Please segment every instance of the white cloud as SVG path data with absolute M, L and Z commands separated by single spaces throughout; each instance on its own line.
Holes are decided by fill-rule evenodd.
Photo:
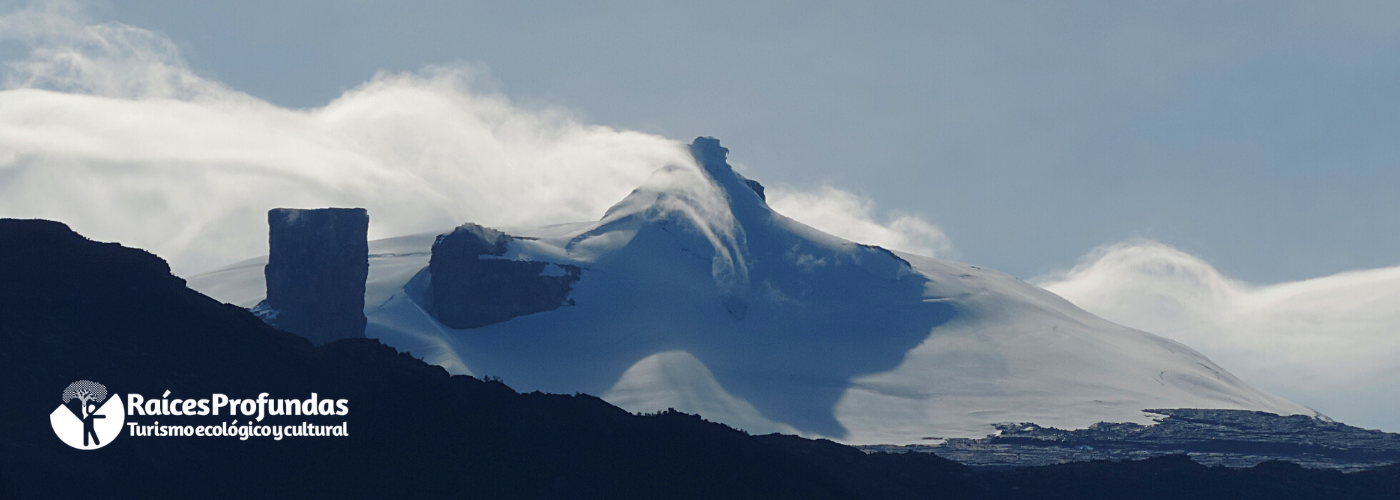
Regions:
M 898 212 L 888 213 L 880 218 L 873 200 L 828 185 L 810 193 L 779 185 L 767 189 L 768 204 L 778 212 L 824 232 L 853 241 L 926 256 L 949 258 L 956 257 L 951 242 L 940 228 L 919 217 Z
M 111 97 L 207 99 L 238 97 L 245 98 L 216 83 L 195 76 L 179 56 L 177 47 L 168 39 L 146 30 L 117 23 L 87 24 L 81 20 L 84 14 L 81 3 L 65 0 L 34 2 L 0 17 L 0 42 L 22 46 L 28 57 L 4 61 L 8 68 L 4 80 L 6 88 L 41 88 Z
M 467 66 L 430 68 L 418 74 L 381 74 L 320 108 L 284 109 L 194 74 L 171 41 L 146 29 L 114 23 L 82 23 L 82 8 L 73 2 L 42 2 L 0 16 L 0 44 L 22 48 L 20 57 L 6 62 L 0 101 L 0 216 L 56 219 L 91 237 L 149 249 L 169 260 L 177 273 L 191 274 L 265 252 L 265 210 L 275 207 L 361 206 L 370 209 L 372 239 L 442 229 L 467 221 L 496 226 L 533 225 L 596 219 L 664 165 L 695 166 L 683 144 L 663 137 L 582 123 L 561 109 L 524 109 L 502 95 L 475 90 L 485 71 Z M 778 189 L 776 198 L 786 213 L 855 240 L 920 253 L 947 253 L 947 240 L 937 228 L 915 217 L 897 216 L 883 224 L 873 221 L 873 203 L 828 187 L 817 193 Z
M 1245 381 L 1349 423 L 1400 431 L 1400 347 L 1400 266 L 1351 272 L 1294 282 L 1257 286 L 1227 278 L 1204 260 L 1156 242 L 1134 242 L 1099 248 L 1071 270 L 1037 280 L 1039 284 L 1091 312 L 1118 323 L 1168 337 L 1195 348 Z
M 470 68 L 433 68 L 421 74 L 382 74 L 319 109 L 299 110 L 280 108 L 197 76 L 181 61 L 171 41 L 139 28 L 117 24 L 87 25 L 72 20 L 74 9 L 67 4 L 44 4 L 0 16 L 0 39 L 26 48 L 27 54 L 8 64 L 0 103 L 0 216 L 49 218 L 64 221 L 88 236 L 151 249 L 171 261 L 178 273 L 202 270 L 265 252 L 265 210 L 275 207 L 362 206 L 370 209 L 372 238 L 445 228 L 468 220 L 491 225 L 524 225 L 595 219 L 663 165 L 693 162 L 681 144 L 662 137 L 583 124 L 564 111 L 521 109 L 503 96 L 472 91 L 477 72 Z

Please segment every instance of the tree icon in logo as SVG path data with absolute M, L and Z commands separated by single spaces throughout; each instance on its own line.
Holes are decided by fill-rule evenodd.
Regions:
M 102 384 L 86 380 L 79 380 L 71 384 L 63 391 L 62 398 L 63 403 L 51 413 L 50 418 L 54 431 L 63 442 L 75 448 L 87 450 L 99 448 L 106 445 L 120 433 L 124 420 L 125 412 L 119 397 L 108 398 L 108 389 Z M 68 405 L 76 401 L 76 411 Z
M 74 399 L 78 400 L 83 423 L 83 443 L 87 447 L 90 436 L 94 445 L 101 445 L 100 441 L 94 429 L 93 423 L 94 419 L 104 419 L 105 416 L 96 414 L 96 405 L 91 403 L 101 403 L 106 399 L 107 395 L 106 387 L 99 383 L 83 380 L 71 383 L 63 394 L 63 400 L 65 404 Z

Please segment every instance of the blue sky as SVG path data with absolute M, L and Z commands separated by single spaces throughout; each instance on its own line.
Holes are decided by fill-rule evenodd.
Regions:
M 698 135 L 717 135 L 733 152 L 734 159 L 762 181 L 810 189 L 827 183 L 868 196 L 884 207 L 918 214 L 942 227 L 963 259 L 1029 278 L 1067 267 L 1093 247 L 1144 236 L 1202 256 L 1230 276 L 1261 283 L 1309 278 L 1354 269 L 1395 265 L 1400 244 L 1400 128 L 1400 4 L 1389 2 L 1308 3 L 1298 2 L 1053 3 L 1009 2 L 816 5 L 805 3 L 488 2 L 113 1 L 93 8 L 92 15 L 169 35 L 195 72 L 279 105 L 319 107 L 381 71 L 415 71 L 429 65 L 467 63 L 486 69 L 498 90 L 523 106 L 563 106 L 587 121 L 687 140 Z

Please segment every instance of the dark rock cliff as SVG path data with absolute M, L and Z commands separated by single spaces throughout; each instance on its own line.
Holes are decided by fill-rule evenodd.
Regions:
M 268 298 L 258 309 L 261 317 L 281 329 L 304 336 L 318 345 L 338 339 L 364 337 L 366 319 L 363 312 L 366 279 L 368 271 L 368 212 L 361 208 L 288 209 L 279 208 L 268 212 L 270 254 L 265 270 Z
M 568 294 L 582 273 L 580 267 L 533 261 L 521 261 L 504 257 L 515 238 L 496 230 L 469 223 L 456 228 L 453 232 L 438 237 L 433 246 L 430 264 L 432 304 L 429 308 L 438 320 L 449 327 L 462 329 L 479 327 L 501 322 L 520 316 L 556 309 L 569 302 Z

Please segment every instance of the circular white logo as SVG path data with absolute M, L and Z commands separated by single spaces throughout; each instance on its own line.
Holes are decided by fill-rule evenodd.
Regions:
M 125 412 L 120 396 L 113 394 L 110 398 L 106 387 L 99 383 L 86 380 L 80 380 L 70 384 L 62 393 L 62 403 L 50 415 L 51 424 L 56 435 L 66 444 L 74 448 L 86 450 L 96 449 L 107 445 L 120 434 L 124 423 Z

